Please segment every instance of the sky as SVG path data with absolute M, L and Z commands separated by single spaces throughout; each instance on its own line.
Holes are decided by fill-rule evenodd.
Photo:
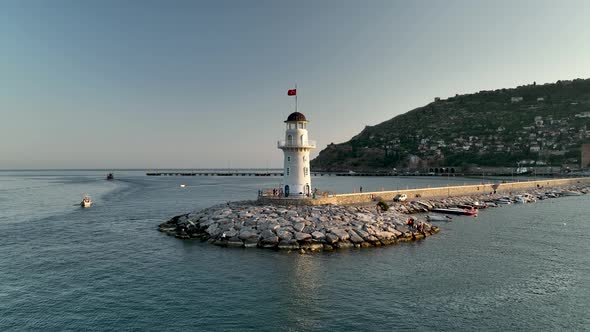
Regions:
M 248 1 L 154 1 L 0 0 L 0 169 L 93 168 L 281 168 L 283 155 L 275 143 L 284 137 L 284 120 L 294 109 L 294 99 L 286 94 L 297 83 L 299 110 L 309 118 L 309 136 L 319 144 L 312 157 L 328 144 L 347 141 L 361 130 L 431 102 L 434 98 L 527 84 L 590 77 L 590 8 L 586 1 L 352 1 L 348 0 Z

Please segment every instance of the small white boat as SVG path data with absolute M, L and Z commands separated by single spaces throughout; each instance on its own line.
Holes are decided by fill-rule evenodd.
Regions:
M 513 203 L 508 199 L 502 199 L 504 198 L 496 200 L 496 204 L 503 204 L 507 205 Z
M 185 188 L 186 186 L 186 184 L 180 184 L 181 189 L 182 188 Z
M 581 196 L 582 194 L 582 193 L 577 191 L 565 190 L 567 191 L 562 191 L 562 195 L 565 196 Z
M 479 210 L 473 209 L 471 210 L 459 208 L 439 208 L 437 209 L 433 209 L 432 212 L 447 214 L 464 215 L 477 215 L 478 211 Z
M 518 204 L 523 204 L 527 202 L 525 198 L 522 196 L 519 195 L 515 197 L 514 202 Z
M 427 221 L 434 222 L 448 222 L 452 221 L 452 218 L 448 216 L 434 215 L 426 215 Z
M 537 201 L 537 197 L 531 194 L 527 193 L 525 193 L 524 195 L 523 193 L 523 198 L 529 203 L 533 203 Z
M 82 207 L 87 208 L 91 206 L 92 205 L 92 201 L 90 197 L 91 196 L 85 195 L 84 196 L 80 204 Z

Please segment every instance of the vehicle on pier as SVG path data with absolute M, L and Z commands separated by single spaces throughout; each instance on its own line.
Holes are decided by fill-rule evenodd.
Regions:
M 402 202 L 406 201 L 408 197 L 407 196 L 406 194 L 397 194 L 393 199 L 394 202 Z

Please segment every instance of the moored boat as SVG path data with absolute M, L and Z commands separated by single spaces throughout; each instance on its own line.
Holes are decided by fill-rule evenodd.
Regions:
M 523 196 L 519 195 L 517 195 L 514 200 L 514 202 L 519 204 L 523 204 L 527 202 L 525 198 Z
M 486 208 L 489 206 L 485 203 L 476 201 L 471 204 L 474 208 L 479 209 Z
M 582 194 L 581 192 L 570 190 L 564 190 L 566 191 L 562 191 L 562 195 L 565 196 L 581 196 Z
M 469 209 L 454 208 L 450 208 L 446 209 L 443 208 L 439 209 L 433 209 L 432 212 L 434 212 L 446 214 L 465 215 L 475 215 L 478 213 L 476 209 L 468 210 Z
M 426 217 L 428 222 L 448 222 L 452 221 L 452 218 L 448 216 L 444 215 L 445 216 L 437 215 L 427 215 Z

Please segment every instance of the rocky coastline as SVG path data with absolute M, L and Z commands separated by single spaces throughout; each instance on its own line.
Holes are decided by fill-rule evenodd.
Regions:
M 481 202 L 492 202 L 507 195 L 499 194 L 450 197 L 435 199 L 416 199 L 408 202 L 394 203 L 386 211 L 376 206 L 379 197 L 374 204 L 366 205 L 277 206 L 250 201 L 230 202 L 213 206 L 202 210 L 176 216 L 158 226 L 160 231 L 180 239 L 199 239 L 217 245 L 227 247 L 263 248 L 308 251 L 329 251 L 342 248 L 357 248 L 378 247 L 423 239 L 439 232 L 439 228 L 427 222 L 424 215 L 413 215 L 414 223 L 408 226 L 409 215 L 424 213 L 436 208 L 449 208 L 466 205 L 481 205 Z M 558 188 L 538 190 L 529 195 L 543 200 L 548 190 L 553 193 L 550 197 L 558 197 L 563 190 L 576 190 L 583 194 L 590 191 L 590 187 L 577 185 Z M 510 193 L 507 197 L 513 199 L 525 192 Z

